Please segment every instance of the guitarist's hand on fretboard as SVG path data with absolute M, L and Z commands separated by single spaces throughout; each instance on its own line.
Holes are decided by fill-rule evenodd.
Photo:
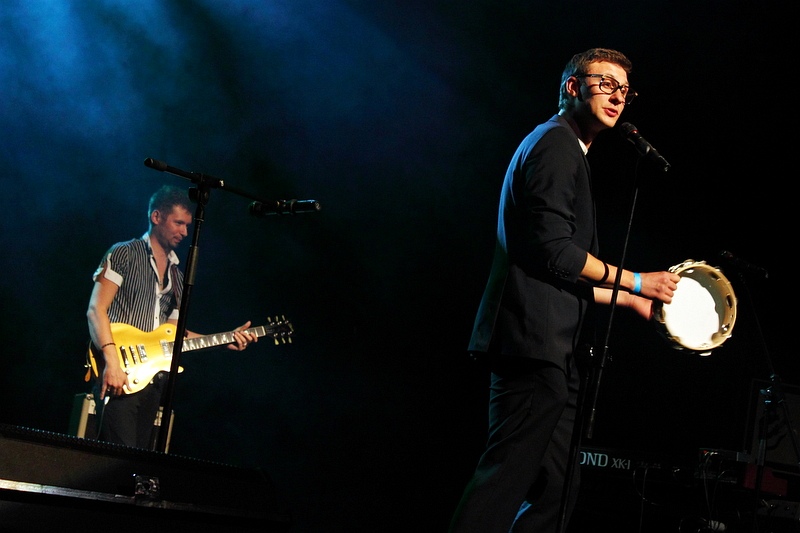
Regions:
M 234 350 L 241 351 L 245 350 L 250 343 L 258 342 L 258 337 L 248 330 L 251 325 L 251 321 L 248 321 L 238 328 L 233 331 L 233 335 L 236 342 L 228 345 L 228 348 Z

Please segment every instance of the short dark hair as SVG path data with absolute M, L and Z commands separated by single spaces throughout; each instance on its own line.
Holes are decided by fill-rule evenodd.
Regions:
M 175 206 L 179 206 L 191 212 L 191 202 L 186 190 L 170 185 L 164 185 L 155 192 L 150 198 L 148 208 L 148 219 L 155 210 L 165 214 L 171 213 Z
M 574 98 L 567 93 L 565 85 L 568 78 L 577 73 L 585 73 L 590 64 L 597 62 L 608 62 L 619 66 L 629 75 L 632 71 L 632 63 L 624 54 L 616 50 L 605 48 L 592 48 L 583 52 L 575 54 L 566 65 L 562 74 L 559 92 L 559 102 L 558 106 L 560 110 L 568 110 L 574 106 Z

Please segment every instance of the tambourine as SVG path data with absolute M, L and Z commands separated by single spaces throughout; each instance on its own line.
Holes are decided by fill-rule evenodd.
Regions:
M 655 300 L 653 304 L 653 320 L 659 332 L 675 349 L 706 355 L 730 338 L 736 320 L 737 300 L 730 282 L 718 268 L 709 266 L 705 261 L 695 261 L 690 259 L 668 269 L 671 272 L 676 273 L 681 277 L 671 303 L 667 304 Z

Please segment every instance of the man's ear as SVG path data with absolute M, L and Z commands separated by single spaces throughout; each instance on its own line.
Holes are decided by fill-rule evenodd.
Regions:
M 574 76 L 570 76 L 565 82 L 565 86 L 567 93 L 576 98 L 580 100 L 580 81 Z
M 160 211 L 156 210 L 154 210 L 150 215 L 150 220 L 152 224 L 156 225 L 160 222 L 161 218 L 161 216 Z

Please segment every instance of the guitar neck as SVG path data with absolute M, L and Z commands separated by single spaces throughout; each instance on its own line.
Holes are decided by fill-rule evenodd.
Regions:
M 226 345 L 235 342 L 234 331 L 220 333 L 190 338 L 183 338 L 182 352 L 214 347 L 222 345 Z M 250 333 L 257 337 L 262 337 L 268 334 L 265 326 L 258 326 L 240 331 Z M 170 348 L 175 344 L 171 343 Z

